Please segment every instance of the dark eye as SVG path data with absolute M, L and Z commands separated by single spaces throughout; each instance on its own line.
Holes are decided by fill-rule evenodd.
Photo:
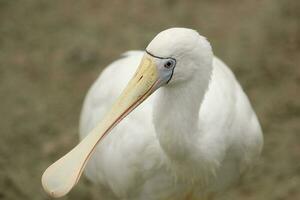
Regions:
M 175 65 L 175 61 L 172 59 L 170 59 L 166 61 L 164 65 L 165 68 L 169 69 L 174 67 Z

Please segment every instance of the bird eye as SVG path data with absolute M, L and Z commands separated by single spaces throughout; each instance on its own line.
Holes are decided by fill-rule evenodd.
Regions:
M 175 65 L 175 61 L 172 59 L 170 59 L 166 61 L 164 65 L 165 68 L 169 69 L 174 67 Z

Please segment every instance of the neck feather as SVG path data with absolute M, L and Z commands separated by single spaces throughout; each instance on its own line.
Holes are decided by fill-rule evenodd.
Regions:
M 199 74 L 199 76 L 195 76 L 189 81 L 167 86 L 160 89 L 156 97 L 153 115 L 153 119 L 158 139 L 162 148 L 165 152 L 168 158 L 172 161 L 181 163 L 189 160 L 193 160 L 193 156 L 195 156 L 195 148 L 197 148 L 197 142 L 201 135 L 199 128 L 199 110 L 209 83 L 211 72 L 210 70 L 209 73 L 203 74 Z

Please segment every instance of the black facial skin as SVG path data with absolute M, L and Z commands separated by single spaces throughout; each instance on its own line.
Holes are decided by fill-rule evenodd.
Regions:
M 147 54 L 148 54 L 153 57 L 161 59 L 167 60 L 164 65 L 165 68 L 170 69 L 172 68 L 172 73 L 169 79 L 166 83 L 167 85 L 168 83 L 172 78 L 176 64 L 176 59 L 171 57 L 164 57 L 156 56 L 151 53 L 147 50 L 145 50 Z

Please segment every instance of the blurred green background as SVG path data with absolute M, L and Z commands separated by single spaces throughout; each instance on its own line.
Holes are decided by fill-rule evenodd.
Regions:
M 265 145 L 261 161 L 240 183 L 220 199 L 267 200 L 300 199 L 300 43 L 300 0 L 218 0 L 204 1 L 194 0 L 180 1 L 170 0 L 164 1 L 152 0 L 146 1 L 132 0 L 128 1 L 108 0 L 59 0 L 0 0 L 0 117 L 0 199 L 10 200 L 25 199 L 35 200 L 48 199 L 41 188 L 40 179 L 43 170 L 50 164 L 73 147 L 78 142 L 78 121 L 82 102 L 87 90 L 105 66 L 117 58 L 125 51 L 133 49 L 144 49 L 148 42 L 159 32 L 167 28 L 177 26 L 193 28 L 209 39 L 216 55 L 222 59 L 232 68 L 252 102 L 263 127 L 265 139 Z M 83 178 L 69 195 L 62 199 L 97 199 L 99 192 L 96 186 Z

